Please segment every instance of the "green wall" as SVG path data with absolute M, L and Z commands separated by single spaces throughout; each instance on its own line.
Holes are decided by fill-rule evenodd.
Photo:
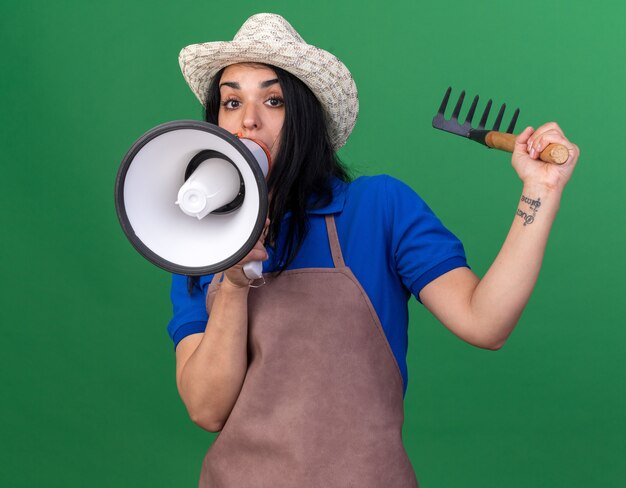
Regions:
M 146 130 L 164 121 L 201 117 L 201 109 L 179 73 L 177 51 L 189 43 L 230 39 L 247 16 L 264 10 L 283 14 L 307 40 L 334 53 L 350 67 L 359 88 L 361 110 L 356 128 L 341 156 L 357 174 L 389 173 L 411 184 L 464 243 L 473 270 L 482 275 L 493 259 L 512 221 L 522 187 L 506 155 L 430 128 L 432 118 L 447 85 L 522 108 L 519 127 L 556 119 L 581 150 L 579 166 L 565 193 L 537 288 L 513 336 L 502 350 L 489 353 L 464 344 L 435 321 L 415 300 L 412 305 L 405 441 L 422 487 L 622 487 L 626 476 L 626 401 L 625 206 L 626 163 L 624 153 L 626 10 L 623 0 L 589 2 L 560 0 L 419 2 L 415 1 L 222 2 L 193 0 L 165 1 L 3 0 L 0 11 L 0 48 L 3 52 L 0 85 L 1 216 L 2 228 L 1 358 L 0 487 L 196 486 L 202 456 L 214 437 L 191 424 L 175 390 L 173 350 L 165 328 L 170 315 L 168 275 L 141 258 L 123 236 L 114 211 L 113 187 L 118 164 L 131 143 Z

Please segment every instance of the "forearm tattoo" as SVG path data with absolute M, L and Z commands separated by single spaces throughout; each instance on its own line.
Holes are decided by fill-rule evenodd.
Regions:
M 524 226 L 529 225 L 533 223 L 540 206 L 541 206 L 541 202 L 540 197 L 534 200 L 522 194 L 520 201 L 527 204 L 530 208 L 530 211 L 525 211 L 520 208 L 517 209 L 516 215 L 520 217 L 524 220 Z

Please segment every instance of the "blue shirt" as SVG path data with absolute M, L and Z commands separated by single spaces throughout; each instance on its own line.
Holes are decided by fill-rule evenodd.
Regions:
M 359 177 L 349 184 L 336 179 L 333 183 L 333 199 L 329 205 L 309 212 L 310 229 L 298 254 L 288 269 L 319 267 L 332 269 L 333 265 L 324 216 L 334 214 L 340 244 L 345 262 L 362 285 L 377 313 L 403 378 L 405 393 L 408 379 L 406 360 L 408 337 L 408 301 L 412 293 L 417 299 L 422 288 L 441 275 L 455 268 L 467 266 L 464 250 L 460 241 L 444 226 L 420 197 L 407 185 L 389 176 Z M 212 275 L 200 277 L 197 287 L 189 295 L 186 276 L 173 275 L 171 294 L 174 312 L 167 329 L 175 345 L 187 335 L 204 331 L 208 317 L 205 307 L 205 298 Z M 263 264 L 264 272 L 271 272 L 278 267 L 276 255 L 269 247 L 269 259 Z

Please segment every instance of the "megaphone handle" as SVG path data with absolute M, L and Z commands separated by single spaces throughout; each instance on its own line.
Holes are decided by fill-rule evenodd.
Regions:
M 243 271 L 247 278 L 251 280 L 254 280 L 262 278 L 262 268 L 263 266 L 261 261 L 253 261 L 246 263 L 243 267 Z

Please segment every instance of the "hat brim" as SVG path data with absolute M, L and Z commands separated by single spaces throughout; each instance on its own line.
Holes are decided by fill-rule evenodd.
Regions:
M 348 69 L 338 58 L 328 52 L 303 42 L 284 42 L 278 47 L 275 42 L 266 42 L 255 40 L 232 40 L 189 45 L 181 50 L 179 57 L 180 68 L 187 83 L 200 102 L 205 105 L 209 86 L 214 77 L 222 68 L 234 64 L 248 62 L 267 64 L 279 67 L 289 72 L 301 80 L 309 87 L 319 100 L 325 113 L 331 143 L 336 151 L 344 145 L 355 124 L 358 111 L 358 98 L 356 86 Z

